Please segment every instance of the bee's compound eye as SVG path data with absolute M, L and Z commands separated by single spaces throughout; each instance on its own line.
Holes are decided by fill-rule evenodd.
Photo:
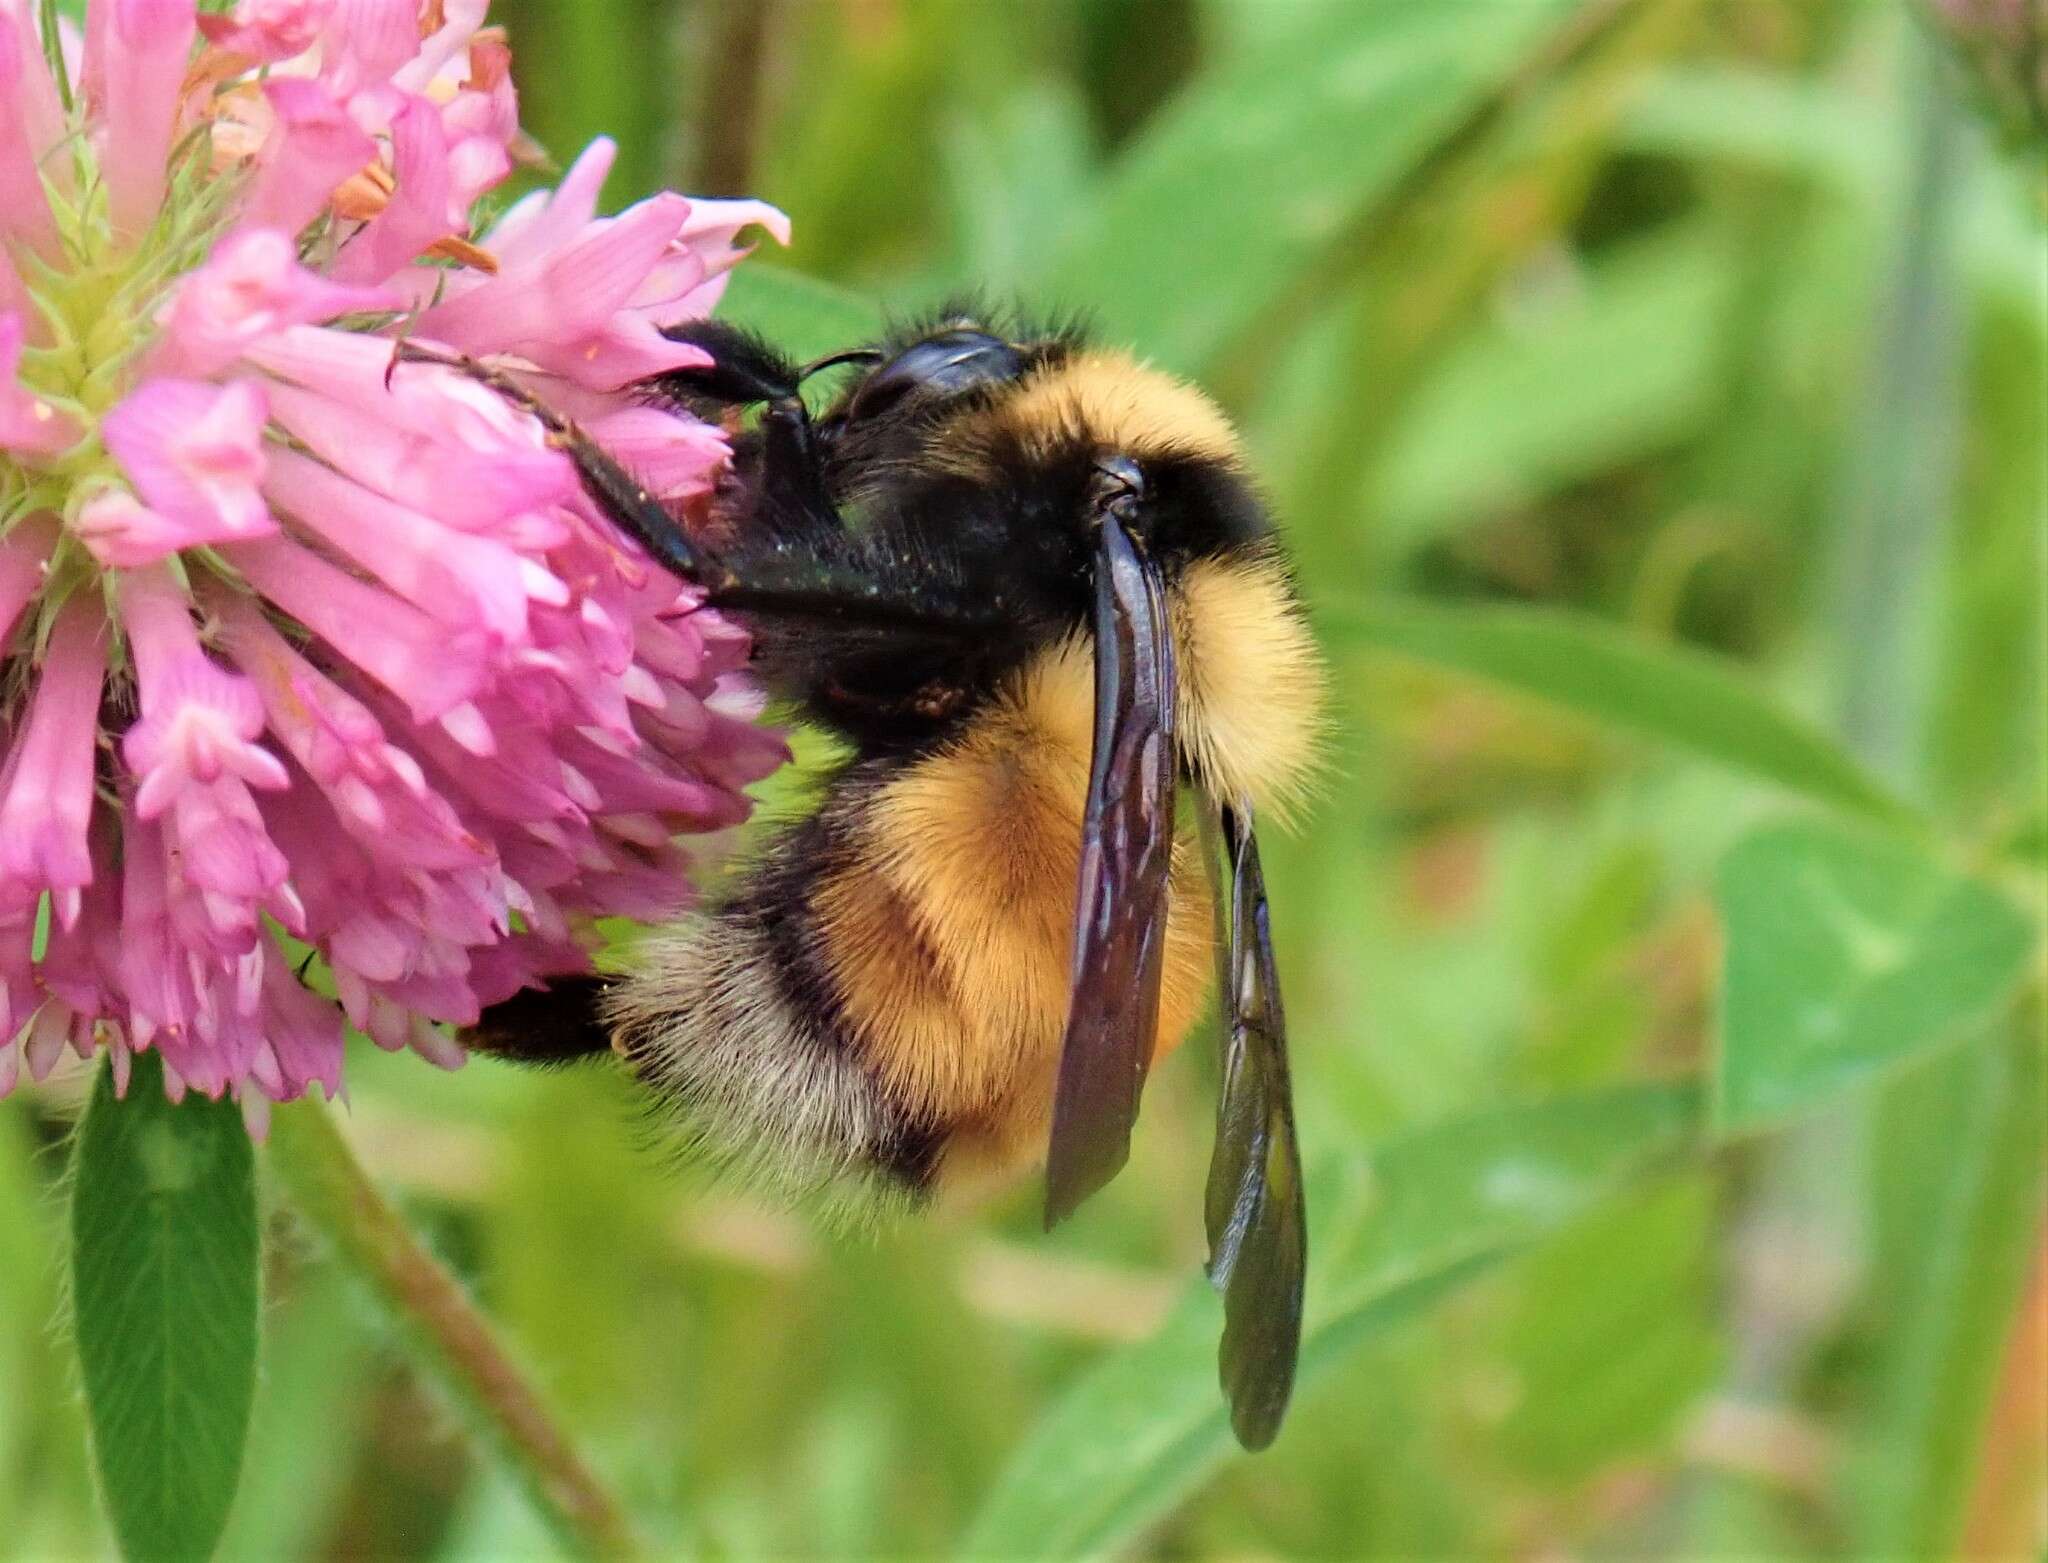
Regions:
M 1024 359 L 1013 345 L 978 330 L 953 329 L 930 336 L 910 346 L 863 381 L 847 407 L 848 420 L 867 419 L 894 407 L 914 390 L 950 394 L 982 384 L 1012 380 L 1023 374 Z

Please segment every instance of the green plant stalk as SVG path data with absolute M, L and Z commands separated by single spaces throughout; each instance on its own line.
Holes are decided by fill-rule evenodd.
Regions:
M 1892 1085 L 1866 1110 L 1873 1209 L 1914 1212 L 1910 1228 L 1881 1233 L 1863 1287 L 1882 1302 L 1882 1343 L 1865 1369 L 1868 1397 L 1842 1471 L 1842 1503 L 1851 1520 L 1848 1545 L 1860 1555 L 1934 1556 L 1954 1553 L 1996 1431 L 1992 1408 L 2005 1344 L 2024 1324 L 2025 1279 L 2040 1233 L 2041 1061 L 2029 1010 L 2021 1008 L 2009 1038 L 1994 1027 L 1968 1049 Z M 1915 138 L 1874 355 L 1871 398 L 1862 415 L 1838 566 L 1841 729 L 1846 743 L 1883 777 L 1908 791 L 1924 791 L 1934 619 L 1955 517 L 1958 454 L 1965 403 L 1965 328 L 1953 272 L 1959 197 L 1969 169 L 1966 110 L 1952 95 L 1933 39 L 1913 28 L 1906 38 Z
M 618 148 L 603 208 L 610 212 L 674 182 L 666 165 L 670 99 L 675 91 L 677 6 L 666 0 L 498 0 L 490 19 L 507 27 L 519 60 L 523 128 L 539 142 L 555 165 L 566 169 L 596 135 L 611 136 Z
M 637 1556 L 643 1551 L 622 1508 L 595 1476 L 453 1275 L 424 1248 L 394 1208 L 376 1190 L 321 1103 L 309 1101 L 276 1115 L 268 1158 L 299 1213 L 328 1239 L 341 1261 L 357 1274 L 410 1340 L 417 1359 L 462 1409 L 475 1432 L 503 1461 L 563 1546 L 578 1557 L 611 1558 Z
M 1966 169 L 1963 112 L 1946 94 L 1931 42 L 1915 31 L 1906 41 L 1916 113 L 1915 140 L 1900 219 L 1900 241 L 1884 293 L 1870 373 L 1871 389 L 1854 438 L 1840 554 L 1836 561 L 1840 726 L 1849 747 L 1894 785 L 1912 788 L 1919 782 L 1928 696 L 1925 668 L 1945 538 L 1955 498 L 1963 325 L 1954 294 L 1953 237 L 1957 196 Z

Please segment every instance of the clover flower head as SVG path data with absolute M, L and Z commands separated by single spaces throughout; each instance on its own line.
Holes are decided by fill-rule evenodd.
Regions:
M 597 216 L 608 143 L 478 233 L 471 209 L 511 173 L 523 150 L 505 38 L 485 25 L 487 0 L 250 0 L 202 17 L 192 0 L 90 0 L 82 30 L 44 37 L 35 0 L 0 0 L 0 1021 L 0 1094 L 74 1053 L 158 1051 L 170 1090 L 234 1095 L 259 1126 L 266 1102 L 340 1086 L 344 1018 L 384 1046 L 459 1061 L 442 1031 L 533 980 L 584 967 L 592 918 L 665 915 L 687 898 L 689 861 L 674 837 L 734 826 L 749 809 L 742 789 L 785 757 L 742 673 L 746 639 L 597 515 L 536 423 L 451 367 L 394 360 L 401 334 L 512 369 L 626 452 L 662 497 L 684 510 L 708 493 L 728 452 L 720 431 L 632 397 L 635 380 L 703 360 L 660 328 L 710 311 L 752 225 L 787 236 L 771 207 L 659 195 L 611 218 Z

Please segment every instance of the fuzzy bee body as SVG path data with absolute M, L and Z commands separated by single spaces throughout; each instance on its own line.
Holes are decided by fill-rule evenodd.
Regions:
M 862 1197 L 886 1204 L 935 1192 L 970 1191 L 1043 1156 L 1066 1011 L 1088 754 L 1088 670 L 1076 648 L 1062 646 L 1033 662 L 949 737 L 923 753 L 853 763 L 829 782 L 819 811 L 775 840 L 713 909 L 657 936 L 603 1002 L 619 1051 L 672 1106 L 687 1138 L 709 1158 L 795 1196 L 821 1195 L 839 1209 Z M 1196 844 L 1186 833 L 1176 847 L 1155 1058 L 1178 1044 L 1194 1021 L 1211 979 L 1209 893 Z
M 1186 1036 L 1206 1000 L 1217 932 L 1207 850 L 1173 800 L 1184 784 L 1219 807 L 1231 849 L 1225 1091 L 1209 1199 L 1213 1274 L 1232 1299 L 1256 1282 L 1279 1321 L 1226 1333 L 1225 1376 L 1248 1444 L 1271 1438 L 1291 1378 L 1300 1302 L 1301 1204 L 1281 1030 L 1250 816 L 1292 802 L 1313 759 L 1324 680 L 1292 582 L 1227 420 L 1193 387 L 1064 333 L 1002 335 L 953 318 L 847 356 L 868 366 L 821 417 L 803 409 L 795 366 L 744 333 L 702 322 L 681 332 L 712 360 L 651 388 L 697 410 L 764 403 L 701 527 L 687 534 L 569 424 L 551 422 L 602 508 L 752 633 L 756 676 L 801 718 L 837 732 L 853 756 L 823 779 L 815 810 L 771 833 L 707 909 L 646 939 L 627 977 L 560 982 L 492 1009 L 467 1040 L 479 1050 L 550 1059 L 611 1046 L 653 1093 L 677 1140 L 709 1162 L 781 1192 L 845 1209 L 911 1203 L 981 1187 L 1050 1156 L 1048 1219 L 1061 1215 L 1120 1166 L 1145 1071 Z

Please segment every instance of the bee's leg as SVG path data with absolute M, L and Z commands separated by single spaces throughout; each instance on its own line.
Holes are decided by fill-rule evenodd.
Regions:
M 720 407 L 773 403 L 797 397 L 802 369 L 756 335 L 724 321 L 706 319 L 684 322 L 664 328 L 661 334 L 673 341 L 698 348 L 710 357 L 710 364 L 671 370 L 640 383 L 645 389 L 697 412 L 705 404 Z
M 468 1050 L 524 1064 L 549 1065 L 566 1063 L 611 1050 L 612 1037 L 601 1016 L 600 1002 L 606 985 L 600 977 L 586 975 L 557 977 L 541 988 L 530 988 L 484 1010 L 477 1024 L 460 1032 L 460 1040 Z
M 803 515 L 812 526 L 833 534 L 844 532 L 844 523 L 828 493 L 818 443 L 802 400 L 794 395 L 771 403 L 763 413 L 761 427 L 761 492 L 763 505 L 784 516 Z
M 664 567 L 685 580 L 711 590 L 730 581 L 730 572 L 686 533 L 665 508 L 569 418 L 556 411 L 511 375 L 468 357 L 401 340 L 395 347 L 394 362 L 429 363 L 460 371 L 535 418 L 547 433 L 549 443 L 570 457 L 591 499 L 619 528 L 641 544 Z
M 673 515 L 572 420 L 552 408 L 511 375 L 469 358 L 403 341 L 395 349 L 395 361 L 429 363 L 462 371 L 538 420 L 554 446 L 571 459 L 592 502 L 616 527 L 639 543 L 664 569 L 705 590 L 708 605 L 754 615 L 852 629 L 919 630 L 933 636 L 983 640 L 1011 623 L 1001 592 L 969 592 L 932 560 L 898 561 L 889 571 L 852 557 L 828 557 L 814 547 L 795 547 L 762 557 L 727 560 L 694 541 Z M 785 461 L 793 464 L 805 455 L 793 411 L 777 426 L 788 430 Z
M 828 494 L 821 451 L 799 390 L 804 370 L 754 334 L 725 322 L 707 319 L 680 323 L 662 330 L 669 339 L 698 348 L 710 356 L 711 363 L 669 371 L 640 383 L 643 389 L 698 414 L 724 408 L 765 404 L 758 433 L 762 504 L 767 513 L 802 532 L 843 532 L 843 524 Z
M 838 516 L 825 495 L 809 445 L 809 428 L 800 414 L 772 405 L 764 421 L 769 459 L 777 463 L 765 481 L 789 513 L 810 518 L 781 532 L 790 545 L 717 557 L 690 539 L 678 521 L 585 433 L 527 398 L 525 402 L 547 423 L 558 447 L 573 459 L 592 501 L 622 530 L 640 542 L 661 564 L 705 590 L 708 606 L 821 628 L 867 633 L 876 630 L 914 630 L 933 637 L 987 641 L 1012 625 L 1002 591 L 970 591 L 936 559 L 896 560 L 887 569 L 844 547 Z

